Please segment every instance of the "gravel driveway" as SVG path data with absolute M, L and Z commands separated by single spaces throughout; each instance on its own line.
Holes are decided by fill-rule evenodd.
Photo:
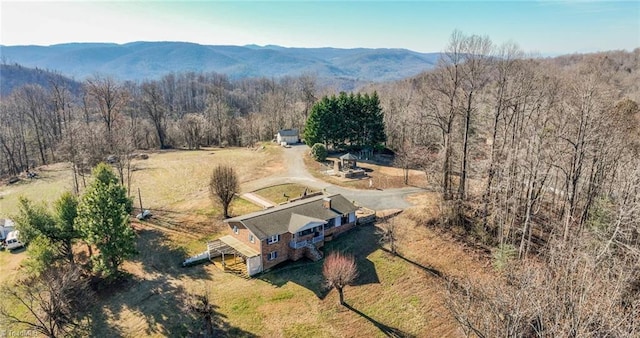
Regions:
M 307 171 L 303 161 L 303 154 L 310 148 L 303 144 L 299 144 L 283 149 L 287 171 L 285 173 L 264 178 L 248 182 L 242 184 L 241 189 L 244 192 L 250 192 L 270 186 L 288 183 L 295 183 L 311 187 L 312 189 L 323 190 L 332 194 L 340 194 L 362 206 L 376 210 L 380 210 L 396 208 L 403 209 L 412 206 L 403 198 L 410 194 L 426 191 L 425 189 L 413 187 L 389 189 L 383 190 L 363 190 L 340 187 L 318 179 L 314 177 Z

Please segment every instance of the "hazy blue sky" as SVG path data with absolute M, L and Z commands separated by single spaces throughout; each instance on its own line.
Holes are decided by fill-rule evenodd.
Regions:
M 526 51 L 551 54 L 620 49 L 631 50 L 640 46 L 640 1 L 451 1 L 291 1 L 285 2 L 213 1 L 61 2 L 15 2 L 2 0 L 0 4 L 0 45 L 46 45 L 70 42 L 188 41 L 204 44 L 259 45 L 273 44 L 292 47 L 312 47 L 327 46 L 347 48 L 360 47 L 405 48 L 423 52 L 441 51 L 445 46 L 449 36 L 454 29 L 459 29 L 468 34 L 488 35 L 497 44 L 513 39 Z

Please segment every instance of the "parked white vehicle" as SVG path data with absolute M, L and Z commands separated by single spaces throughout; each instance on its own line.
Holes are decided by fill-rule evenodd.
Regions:
M 24 245 L 19 239 L 19 232 L 20 231 L 16 230 L 11 232 L 7 235 L 5 247 L 9 250 L 13 250 L 19 248 L 24 247 Z
M 0 242 L 4 242 L 6 239 L 7 235 L 11 232 L 15 230 L 14 222 L 10 219 L 0 219 Z
M 150 211 L 145 209 L 142 213 L 140 213 L 135 217 L 139 220 L 145 220 L 151 217 L 152 215 Z

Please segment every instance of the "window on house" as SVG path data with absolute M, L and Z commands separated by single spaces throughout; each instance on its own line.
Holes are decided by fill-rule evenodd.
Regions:
M 249 234 L 249 241 L 252 243 L 254 243 L 254 238 L 253 234 Z
M 335 220 L 336 219 L 332 218 L 328 220 L 327 219 L 327 224 L 325 224 L 325 230 L 328 229 L 329 229 L 335 226 Z
M 276 243 L 279 241 L 279 235 L 274 235 L 270 237 L 267 240 L 267 244 L 271 244 Z
M 341 224 L 345 224 L 349 223 L 349 214 L 344 214 L 343 216 L 342 214 L 341 220 Z
M 274 252 L 270 252 L 267 256 L 267 258 L 269 261 L 274 260 L 277 258 L 277 251 L 272 251 Z
M 299 237 L 300 236 L 305 236 L 310 234 L 314 232 L 313 229 L 307 229 L 297 233 Z
M 233 227 L 233 232 L 236 234 L 240 233 L 239 232 L 238 227 L 236 226 Z

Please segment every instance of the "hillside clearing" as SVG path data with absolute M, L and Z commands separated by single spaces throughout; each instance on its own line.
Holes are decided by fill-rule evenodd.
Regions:
M 243 166 L 234 166 L 241 182 L 268 176 L 282 169 L 282 148 L 268 145 L 264 149 L 260 147 L 255 149 L 245 148 L 208 148 L 200 150 L 170 150 L 150 153 L 148 160 L 134 160 L 131 189 L 135 208 L 140 207 L 136 189 L 140 188 L 144 208 L 188 213 L 200 221 L 205 221 L 210 216 L 216 215 L 220 212 L 219 207 L 214 205 L 209 196 L 209 179 L 214 166 L 218 164 L 243 163 Z M 0 218 L 9 217 L 17 212 L 18 200 L 21 195 L 35 201 L 54 201 L 62 192 L 72 190 L 73 185 L 71 168 L 66 163 L 61 163 L 37 168 L 38 179 L 26 180 L 14 185 L 0 186 Z M 251 204 L 241 201 L 232 205 L 232 212 L 240 214 L 252 209 Z
M 244 164 L 236 167 L 242 181 L 273 174 L 283 167 L 279 148 L 267 148 L 262 152 L 246 149 L 226 149 L 199 151 L 171 151 L 151 154 L 148 160 L 135 162 L 134 187 L 141 186 L 144 207 L 154 209 L 154 215 L 148 222 L 135 222 L 139 255 L 123 264 L 123 269 L 131 276 L 125 282 L 102 291 L 91 314 L 87 334 L 93 336 L 184 336 L 196 333 L 199 322 L 186 308 L 189 294 L 208 293 L 216 306 L 219 335 L 225 336 L 253 337 L 257 336 L 282 337 L 314 336 L 321 337 L 382 337 L 390 335 L 425 337 L 460 336 L 457 325 L 445 307 L 446 283 L 429 271 L 434 268 L 443 275 L 459 278 L 469 275 L 483 276 L 491 273 L 483 257 L 466 248 L 429 228 L 418 226 L 411 219 L 412 213 L 419 213 L 423 217 L 434 217 L 438 208 L 426 206 L 425 201 L 433 202 L 438 196 L 427 194 L 415 195 L 410 198 L 416 206 L 394 218 L 399 230 L 398 251 L 403 256 L 393 256 L 380 246 L 375 226 L 360 226 L 326 244 L 324 253 L 337 250 L 353 254 L 356 258 L 360 275 L 355 284 L 344 289 L 348 307 L 338 306 L 336 291 L 327 292 L 323 285 L 322 262 L 299 261 L 285 264 L 251 279 L 222 271 L 218 265 L 209 263 L 187 268 L 181 268 L 182 259 L 203 251 L 207 241 L 227 233 L 208 195 L 207 182 L 213 165 L 233 160 Z M 19 266 L 26 253 L 12 254 L 3 251 L 0 255 L 0 274 L 6 286 L 21 274 Z M 303 186 L 285 185 L 262 190 L 266 196 L 300 193 Z M 232 213 L 239 214 L 253 210 L 257 207 L 247 201 L 237 200 L 232 205 Z M 58 178 L 49 182 L 52 191 L 63 189 L 65 176 L 61 168 Z M 10 188 L 30 188 L 29 183 Z

